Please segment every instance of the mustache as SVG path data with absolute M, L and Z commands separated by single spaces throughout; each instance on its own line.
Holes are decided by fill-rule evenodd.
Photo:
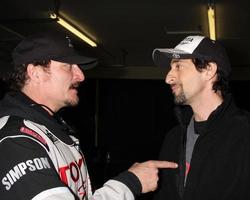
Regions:
M 69 88 L 72 89 L 76 89 L 80 86 L 80 82 L 74 82 L 76 83 L 72 83 Z
M 172 88 L 176 86 L 178 84 L 174 83 L 172 84 L 170 84 L 170 88 Z

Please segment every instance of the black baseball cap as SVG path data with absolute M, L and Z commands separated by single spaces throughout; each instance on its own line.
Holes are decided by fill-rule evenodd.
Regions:
M 15 66 L 17 65 L 26 64 L 32 63 L 37 61 L 52 60 L 65 63 L 73 64 L 77 64 L 83 69 L 88 69 L 96 66 L 98 62 L 96 58 L 86 57 L 78 54 L 74 48 L 69 37 L 59 34 L 51 34 L 38 34 L 32 35 L 27 37 L 18 44 L 14 50 L 12 54 L 13 61 Z
M 203 36 L 196 35 L 194 36 L 189 36 L 187 37 L 183 40 L 174 48 L 160 48 L 154 49 L 152 55 L 154 63 L 158 66 L 165 67 L 170 67 L 170 60 L 173 59 L 186 59 L 195 58 L 203 60 L 212 61 L 217 63 L 217 67 L 223 72 L 225 76 L 229 76 L 229 75 L 231 71 L 231 66 L 226 52 L 224 48 L 216 41 L 212 40 L 207 37 Z

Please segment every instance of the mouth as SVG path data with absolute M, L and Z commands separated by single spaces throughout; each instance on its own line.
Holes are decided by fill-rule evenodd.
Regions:
M 78 92 L 78 90 L 80 83 L 74 83 L 70 85 L 69 90 L 70 91 L 71 91 L 77 94 Z
M 69 89 L 72 89 L 77 90 L 80 84 L 81 83 L 76 82 L 78 83 L 74 83 L 70 85 Z
M 171 84 L 171 87 L 170 85 L 172 92 L 172 93 L 176 93 L 175 92 L 177 88 L 177 84 Z

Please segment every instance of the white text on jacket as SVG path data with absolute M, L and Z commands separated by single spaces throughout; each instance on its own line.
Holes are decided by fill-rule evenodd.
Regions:
M 39 158 L 35 158 L 32 160 L 28 160 L 20 163 L 14 166 L 2 179 L 2 183 L 5 187 L 6 190 L 10 190 L 14 183 L 18 181 L 22 176 L 26 175 L 27 171 L 33 172 L 34 171 L 46 169 L 51 168 L 47 158 L 46 157 L 43 157 Z

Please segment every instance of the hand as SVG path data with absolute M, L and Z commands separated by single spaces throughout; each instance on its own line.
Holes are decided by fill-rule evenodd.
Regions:
M 152 161 L 148 161 L 141 163 L 136 163 L 129 168 L 128 170 L 136 175 L 140 181 L 142 186 L 142 193 L 146 193 L 151 191 L 155 191 L 157 188 L 158 183 L 157 183 L 159 179 L 158 174 L 159 168 L 176 168 L 179 166 L 175 163 L 166 161 L 162 161 L 150 160 Z

